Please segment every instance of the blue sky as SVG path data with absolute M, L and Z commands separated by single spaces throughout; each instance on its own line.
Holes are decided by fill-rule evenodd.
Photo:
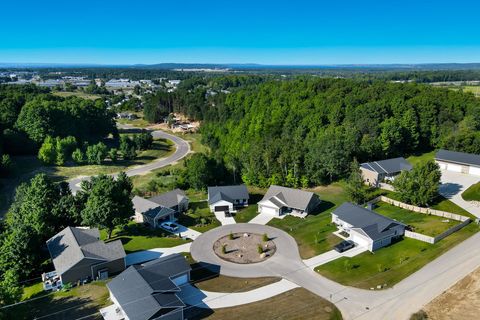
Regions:
M 478 19 L 480 3 L 474 1 L 370 0 L 318 1 L 296 0 L 287 1 L 251 0 L 232 1 L 146 0 L 126 1 L 122 0 L 42 1 L 17 1 L 2 1 L 0 25 L 0 62 L 129 64 L 170 62 L 296 64 L 408 63 L 449 62 L 480 62 L 480 43 Z

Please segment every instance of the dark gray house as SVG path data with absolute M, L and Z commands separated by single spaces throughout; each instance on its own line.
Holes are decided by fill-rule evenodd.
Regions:
M 440 166 L 440 169 L 455 172 L 473 175 L 480 176 L 480 155 L 461 152 L 452 151 L 446 150 L 441 149 L 436 153 L 435 158 L 436 163 Z
M 180 189 L 175 189 L 165 193 L 149 198 L 149 200 L 162 206 L 174 210 L 177 214 L 185 212 L 188 208 L 189 200 L 184 191 Z
M 264 197 L 258 204 L 258 212 L 263 213 L 270 214 L 278 217 L 287 214 L 298 215 L 296 216 L 304 217 L 310 213 L 320 204 L 320 200 L 318 196 L 312 192 L 289 188 L 275 185 L 271 185 Z
M 386 180 L 393 180 L 395 176 L 399 174 L 403 171 L 409 171 L 412 169 L 412 165 L 408 161 L 402 157 L 397 157 L 399 158 L 394 158 L 380 161 L 368 162 L 360 164 L 360 168 L 365 183 L 369 185 L 374 187 L 378 187 L 380 183 Z
M 176 212 L 170 208 L 162 206 L 148 199 L 143 198 L 136 195 L 132 200 L 135 212 L 135 221 L 139 223 L 148 223 L 151 227 L 156 228 L 160 226 L 162 222 L 169 221 L 174 221 Z
M 243 185 L 220 186 L 208 187 L 208 202 L 211 212 L 235 212 L 236 209 L 241 208 L 248 206 L 249 195 L 246 186 L 242 184 Z
M 346 202 L 332 212 L 332 221 L 340 230 L 349 234 L 349 239 L 353 241 L 360 246 L 365 247 L 372 252 L 380 248 L 391 244 L 392 241 L 403 236 L 406 226 L 399 222 L 379 214 L 373 211 L 351 203 Z
M 117 314 L 122 315 L 124 319 L 135 320 L 184 320 L 183 310 L 185 305 L 177 295 L 181 291 L 181 287 L 190 281 L 190 275 L 191 267 L 183 256 L 179 254 L 172 254 L 146 263 L 142 265 L 137 265 L 131 266 L 107 284 L 110 294 L 110 298 L 117 308 Z
M 71 227 L 67 227 L 47 241 L 47 246 L 49 251 L 57 274 L 60 278 L 63 284 L 70 283 L 74 284 L 78 281 L 86 281 L 98 279 L 104 279 L 113 274 L 121 272 L 125 269 L 125 252 L 122 244 L 120 240 L 105 243 L 100 240 L 100 234 L 97 228 L 88 229 Z

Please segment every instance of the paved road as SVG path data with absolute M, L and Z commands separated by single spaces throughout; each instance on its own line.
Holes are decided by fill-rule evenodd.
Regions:
M 163 131 L 158 130 L 151 132 L 153 137 L 157 139 L 161 138 L 171 140 L 175 145 L 176 149 L 174 153 L 167 157 L 156 160 L 144 165 L 133 168 L 126 171 L 127 176 L 131 176 L 142 175 L 149 173 L 153 170 L 161 168 L 172 164 L 178 161 L 183 158 L 191 151 L 190 146 L 188 142 L 174 135 L 169 134 Z M 84 177 L 78 177 L 68 181 L 73 194 L 75 193 L 80 189 L 80 185 L 81 181 L 85 180 L 90 178 L 88 176 Z M 122 126 L 121 129 L 135 129 L 135 128 L 126 126 Z
M 480 233 L 476 234 L 425 266 L 390 289 L 378 291 L 365 290 L 344 286 L 319 275 L 307 266 L 300 258 L 295 240 L 285 232 L 271 227 L 255 224 L 238 224 L 216 228 L 205 233 L 192 242 L 191 253 L 195 260 L 200 261 L 217 268 L 221 274 L 238 277 L 252 277 L 279 276 L 320 296 L 334 303 L 340 309 L 345 320 L 352 319 L 378 320 L 391 319 L 400 320 L 407 319 L 411 315 L 465 276 L 480 266 Z M 231 232 L 244 232 L 265 233 L 274 238 L 277 248 L 276 254 L 264 262 L 248 265 L 243 265 L 231 263 L 218 258 L 211 250 L 204 250 L 212 247 L 213 243 L 219 238 Z
M 480 207 L 475 205 L 471 202 L 463 200 L 461 196 L 464 190 L 468 189 L 471 185 L 476 183 L 480 181 L 480 177 L 472 175 L 442 170 L 441 183 L 439 190 L 439 193 L 461 207 L 477 217 L 480 217 Z

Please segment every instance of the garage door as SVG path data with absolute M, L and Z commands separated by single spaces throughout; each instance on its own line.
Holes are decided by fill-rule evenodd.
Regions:
M 480 176 L 480 168 L 476 167 L 469 167 L 469 174 L 476 175 L 476 176 Z
M 261 213 L 263 213 L 273 215 L 278 215 L 277 209 L 269 207 L 262 206 L 261 209 Z
M 440 168 L 440 169 L 445 170 L 447 169 L 447 164 L 443 162 L 437 162 Z
M 214 212 L 220 212 L 229 211 L 229 206 L 215 206 L 214 210 L 216 211 Z
M 351 232 L 351 240 L 355 242 L 358 246 L 363 247 L 364 247 L 368 248 L 370 243 L 371 242 L 366 239 L 365 239 L 362 237 L 355 234 L 355 232 Z
M 180 276 L 172 279 L 172 281 L 176 284 L 174 285 L 180 286 L 187 283 L 188 281 L 188 277 L 185 273 L 185 275 Z
M 460 172 L 458 173 L 462 172 L 462 168 L 461 165 L 452 164 L 448 163 L 450 164 L 447 164 L 447 170 L 449 171 L 456 172 Z

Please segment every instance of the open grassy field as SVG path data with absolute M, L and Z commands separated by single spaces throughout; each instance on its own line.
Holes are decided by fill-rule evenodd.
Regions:
M 294 320 L 308 319 L 317 320 L 342 320 L 341 314 L 335 306 L 329 302 L 302 288 L 297 288 L 268 299 L 257 302 L 234 307 L 210 310 L 195 308 L 188 308 L 185 316 L 189 319 L 205 319 L 214 320 L 227 319 L 231 320 L 250 319 L 261 319 Z
M 244 292 L 252 290 L 277 282 L 282 279 L 278 277 L 246 278 L 237 278 L 220 275 L 205 279 L 203 278 L 195 282 L 195 286 L 202 290 L 214 292 Z
M 42 291 L 30 297 L 35 299 L 29 301 L 10 308 L 4 309 L 6 315 L 6 319 L 16 319 L 20 320 L 35 319 L 102 319 L 99 309 L 111 304 L 109 297 L 108 291 L 103 281 L 98 281 L 77 287 L 65 292 L 61 291 L 45 295 Z M 31 289 L 27 288 L 23 290 L 29 291 Z
M 136 114 L 135 115 L 139 118 L 131 120 L 127 119 L 116 119 L 117 123 L 122 124 L 130 125 L 137 128 L 146 128 L 152 125 L 148 121 L 144 120 L 143 115 L 143 111 L 138 112 L 128 111 L 128 113 Z
M 268 225 L 282 229 L 294 237 L 298 245 L 300 254 L 303 259 L 310 258 L 324 252 L 331 250 L 333 246 L 342 240 L 331 233 L 337 229 L 331 222 L 331 212 L 338 206 L 347 200 L 343 187 L 343 183 L 338 182 L 327 186 L 318 187 L 310 191 L 317 193 L 322 201 L 317 214 L 313 214 L 309 215 L 304 219 L 288 216 L 283 219 L 272 219 Z
M 459 223 L 458 221 L 445 219 L 437 216 L 418 213 L 397 207 L 384 202 L 379 202 L 374 205 L 376 206 L 374 211 L 388 217 L 413 227 L 415 232 L 421 233 L 430 236 L 434 236 L 438 235 Z
M 472 185 L 461 194 L 462 198 L 467 201 L 480 201 L 480 182 Z
M 167 232 L 160 229 L 154 229 L 146 227 L 142 224 L 138 224 L 132 221 L 124 227 L 118 227 L 113 231 L 111 241 L 119 239 L 122 241 L 125 250 L 127 254 L 132 252 L 157 248 L 172 247 L 190 242 L 189 240 L 185 240 L 178 237 L 174 236 Z M 101 239 L 106 241 L 107 235 L 106 230 L 101 230 Z
M 413 155 L 407 158 L 406 160 L 408 161 L 414 166 L 418 164 L 426 162 L 434 159 L 436 151 L 431 151 L 431 152 L 423 153 L 424 154 Z
M 478 226 L 475 224 L 470 224 L 435 244 L 429 244 L 417 240 L 406 238 L 390 246 L 380 249 L 374 253 L 366 252 L 352 258 L 341 258 L 318 267 L 315 270 L 321 274 L 335 281 L 347 285 L 367 289 L 381 285 L 392 286 L 421 268 L 426 264 L 469 237 L 478 232 Z
M 61 97 L 67 97 L 74 96 L 85 99 L 94 100 L 102 98 L 100 95 L 93 94 L 89 94 L 81 91 L 68 92 L 60 91 L 55 91 L 57 92 L 52 92 L 53 95 Z

